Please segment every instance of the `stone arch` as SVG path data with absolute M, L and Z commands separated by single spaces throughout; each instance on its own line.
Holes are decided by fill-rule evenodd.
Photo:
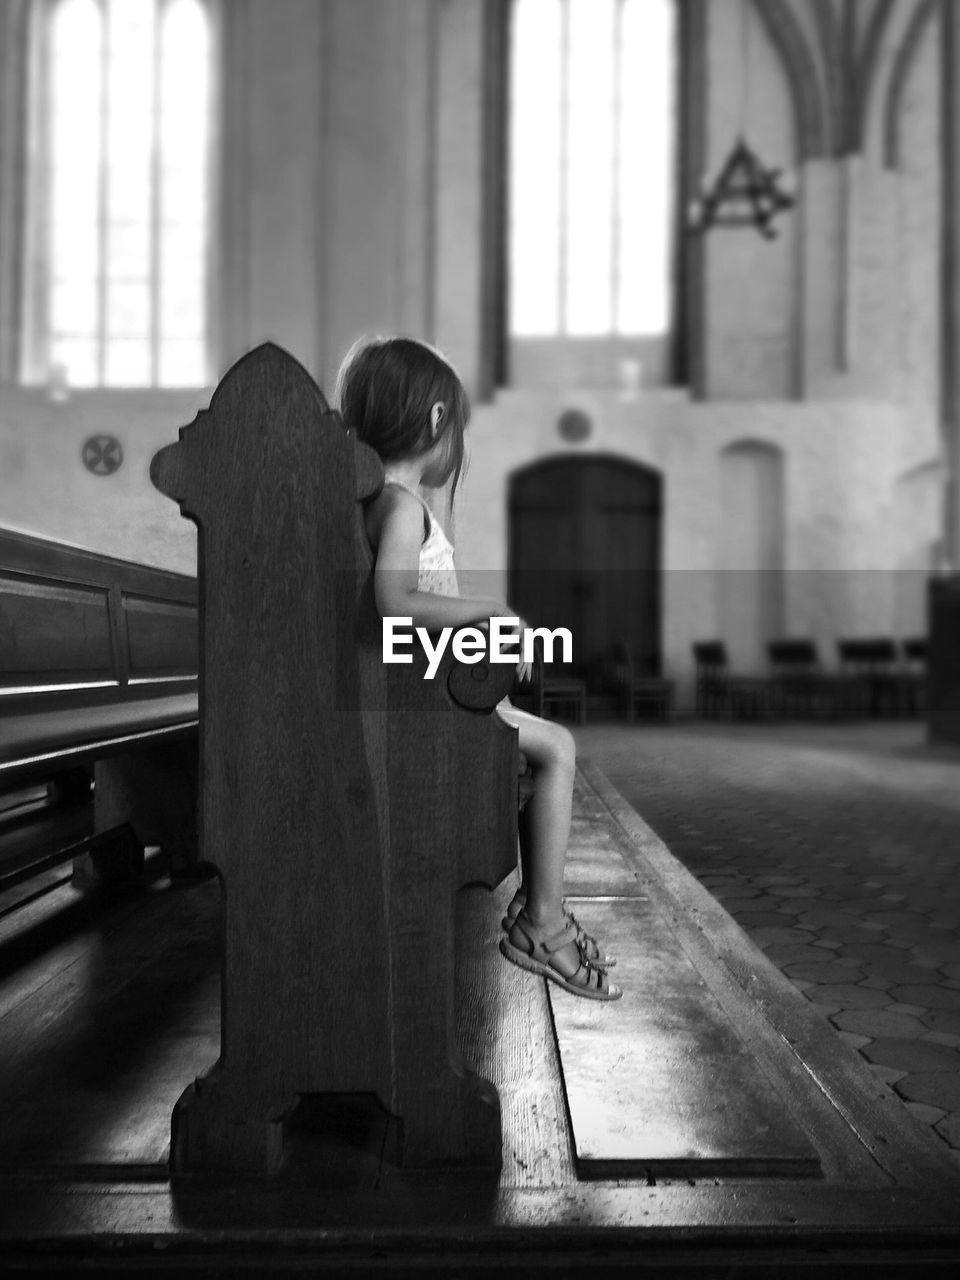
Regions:
M 844 47 L 837 13 L 831 0 L 812 0 L 812 11 L 815 22 L 824 68 L 824 77 L 827 99 L 827 118 L 829 122 L 832 149 L 837 150 L 846 134 L 845 111 L 848 94 L 847 85 L 848 70 L 845 64 Z
M 778 445 L 758 439 L 739 439 L 720 451 L 718 460 L 721 525 L 718 534 L 716 617 L 733 666 L 741 670 L 760 670 L 765 664 L 766 642 L 784 634 L 784 572 L 786 561 L 784 509 L 784 452 Z
M 893 169 L 900 168 L 900 126 L 901 108 L 906 85 L 920 41 L 929 22 L 933 21 L 937 8 L 937 0 L 918 0 L 904 33 L 890 76 L 884 113 L 883 145 L 885 167 Z
M 763 23 L 780 57 L 786 72 L 794 107 L 799 156 L 801 160 L 830 155 L 829 129 L 817 75 L 815 59 L 802 28 L 785 0 L 753 0 L 753 8 Z
M 853 104 L 849 141 L 852 149 L 862 149 L 866 138 L 871 98 L 881 57 L 883 37 L 895 6 L 895 0 L 878 0 L 870 16 L 856 80 L 855 100 Z

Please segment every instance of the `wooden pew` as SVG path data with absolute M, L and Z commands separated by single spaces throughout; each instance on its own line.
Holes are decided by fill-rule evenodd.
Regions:
M 163 844 L 176 871 L 190 871 L 196 866 L 197 588 L 192 578 L 12 531 L 0 529 L 0 792 L 36 783 L 76 794 L 94 777 L 94 839 L 75 865 L 77 877 L 91 883 L 136 876 L 142 866 L 144 844 Z
M 455 1048 L 453 931 L 455 890 L 466 883 L 498 884 L 517 864 L 517 756 L 516 733 L 490 711 L 514 681 L 512 665 L 457 666 L 448 655 L 434 681 L 423 680 L 424 660 L 405 666 L 383 664 L 381 624 L 373 601 L 371 556 L 363 530 L 362 503 L 380 490 L 383 469 L 374 453 L 349 435 L 305 369 L 270 343 L 248 354 L 222 379 L 210 406 L 152 461 L 151 478 L 199 527 L 201 743 L 200 855 L 221 872 L 225 898 L 221 1058 L 181 1097 L 173 1116 L 172 1168 L 278 1170 L 285 1159 L 285 1127 L 302 1095 L 373 1094 L 400 1123 L 404 1164 L 500 1166 L 500 1113 L 496 1091 L 461 1061 Z

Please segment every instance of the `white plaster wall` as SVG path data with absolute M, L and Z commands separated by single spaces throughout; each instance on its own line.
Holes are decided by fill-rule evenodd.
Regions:
M 198 411 L 209 403 L 210 391 L 157 393 L 129 392 L 74 392 L 65 403 L 50 402 L 41 391 L 4 387 L 0 393 L 0 526 L 76 544 L 112 555 L 193 574 L 196 570 L 196 526 L 181 517 L 177 505 L 154 489 L 149 480 L 149 460 L 158 449 L 176 439 L 178 428 L 191 422 Z M 81 456 L 83 443 L 90 435 L 113 434 L 121 443 L 124 456 L 120 469 L 110 476 L 97 476 L 84 469 Z

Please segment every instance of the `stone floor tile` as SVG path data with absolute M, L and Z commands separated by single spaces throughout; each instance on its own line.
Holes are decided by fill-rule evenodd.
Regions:
M 960 964 L 953 963 L 947 963 L 942 968 L 945 977 L 953 981 L 960 981 Z
M 910 963 L 921 969 L 932 971 L 941 969 L 941 965 L 937 960 L 923 956 L 915 956 L 910 958 Z
M 812 945 L 826 950 L 834 951 L 838 951 L 843 948 L 843 943 L 834 939 L 825 939 L 821 938 L 816 940 Z
M 883 1008 L 890 1003 L 887 993 L 868 989 L 856 984 L 842 983 L 833 984 L 814 984 L 806 992 L 809 999 L 819 1004 L 835 1004 L 838 1009 L 870 1009 Z
M 881 991 L 888 991 L 893 984 L 891 980 L 878 976 L 871 976 L 862 980 L 860 985 L 866 988 Z
M 906 1073 L 902 1070 L 896 1067 L 890 1067 L 877 1063 L 869 1063 L 870 1067 L 874 1074 L 887 1084 L 892 1086 L 895 1082 L 903 1077 Z M 864 1051 L 869 1047 L 865 1046 Z
M 939 962 L 954 963 L 960 960 L 960 941 L 956 941 L 945 938 L 928 939 L 922 946 L 917 946 L 917 953 L 924 958 L 932 958 Z
M 870 1037 L 846 1031 L 839 1031 L 839 1038 L 852 1047 L 856 1049 L 861 1049 L 870 1042 Z
M 898 1069 L 902 1072 L 951 1071 L 960 1071 L 960 1055 L 952 1048 L 923 1040 L 912 1040 L 888 1037 L 881 1037 L 873 1040 L 864 1050 L 864 1056 L 872 1063 Z
M 892 1002 L 885 1006 L 886 1010 L 891 1013 L 907 1014 L 913 1016 L 919 1016 L 928 1011 L 924 1006 L 899 1002 Z M 888 993 L 887 999 L 894 993 Z
M 919 1122 L 929 1126 L 933 1126 L 948 1114 L 944 1109 L 928 1104 L 908 1101 L 903 1104 Z
M 741 910 L 729 912 L 739 924 L 749 932 L 754 928 L 763 926 L 776 927 L 786 919 L 776 911 L 760 911 Z
M 784 970 L 789 978 L 797 977 L 821 984 L 834 983 L 859 983 L 865 975 L 862 967 L 855 963 L 840 960 L 826 959 L 821 962 L 802 962 L 786 964 Z M 831 953 L 820 953 L 826 956 Z
M 919 1102 L 940 1107 L 945 1111 L 960 1112 L 960 1073 L 938 1071 L 927 1073 L 907 1074 L 894 1086 L 898 1094 L 908 1101 Z
M 842 1030 L 865 1036 L 872 1039 L 884 1036 L 900 1036 L 906 1038 L 918 1038 L 927 1028 L 922 1021 L 908 1015 L 888 1013 L 881 1009 L 875 1010 L 852 1010 L 837 1014 L 834 1019 L 836 1025 Z
M 949 1009 L 960 1010 L 960 991 L 952 991 L 931 983 L 930 984 L 900 985 L 895 987 L 892 993 L 897 1000 L 921 1005 L 929 1009 Z
M 815 898 L 819 897 L 820 893 L 819 886 L 808 885 L 786 886 L 778 891 L 780 897 L 798 899 Z
M 960 1116 L 953 1114 L 939 1121 L 935 1126 L 936 1131 L 953 1149 L 960 1149 Z
M 762 940 L 755 938 L 764 949 L 769 959 L 780 968 L 789 964 L 800 963 L 818 964 L 822 961 L 825 952 L 814 950 L 812 943 L 792 942 L 775 940 L 768 944 Z M 761 933 L 766 931 L 757 931 Z
M 960 1010 L 952 1010 L 934 1009 L 925 1013 L 922 1018 L 926 1028 L 930 1030 L 955 1035 L 960 1035 Z
M 859 958 L 873 962 L 877 962 L 878 966 L 888 964 L 900 966 L 911 965 L 910 956 L 904 957 L 902 953 L 885 942 L 857 941 L 857 954 Z M 926 980 L 924 971 L 918 966 L 914 966 L 907 969 L 908 976 L 903 982 L 914 981 L 921 982 Z
M 929 933 L 929 926 L 919 909 L 905 907 L 895 911 L 875 911 L 870 914 L 870 922 L 890 926 L 894 926 L 899 936 L 903 934 L 906 926 L 916 930 L 919 937 L 926 937 Z
M 931 1043 L 952 1048 L 960 1048 L 960 1035 L 956 1035 L 943 1032 L 931 1031 L 926 1031 L 921 1039 Z
M 816 936 L 808 931 L 800 930 L 790 926 L 779 925 L 759 927 L 751 931 L 751 938 L 761 946 L 773 948 L 778 948 L 790 953 L 795 949 L 803 949 L 799 958 L 803 958 L 809 954 L 819 958 L 819 952 L 809 953 Z
M 849 914 L 836 909 L 824 906 L 820 908 L 805 910 L 797 916 L 798 924 L 803 927 L 819 930 L 834 926 L 837 930 L 848 931 L 857 928 L 860 922 L 853 918 Z

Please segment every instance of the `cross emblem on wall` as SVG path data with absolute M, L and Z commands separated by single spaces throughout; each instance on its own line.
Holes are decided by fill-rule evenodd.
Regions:
M 116 472 L 123 462 L 123 449 L 116 437 L 106 434 L 99 434 L 90 437 L 84 442 L 82 450 L 82 461 L 87 470 L 96 475 L 107 476 Z

